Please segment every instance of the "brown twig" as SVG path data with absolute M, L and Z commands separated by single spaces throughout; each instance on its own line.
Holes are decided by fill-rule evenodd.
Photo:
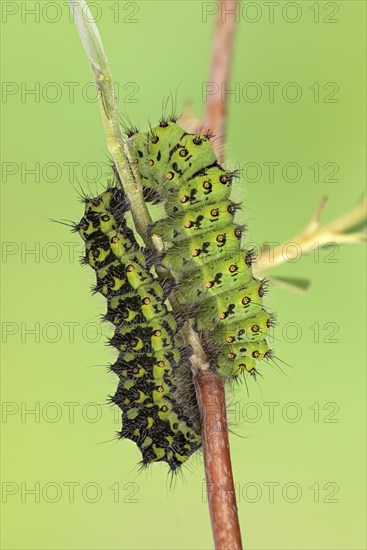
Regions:
M 195 374 L 195 383 L 199 406 L 201 410 L 202 426 L 203 448 L 208 501 L 214 540 L 216 549 L 225 550 L 240 550 L 242 545 L 232 470 L 228 434 L 225 393 L 223 380 L 207 367 L 206 363 L 194 356 L 192 360 Z M 238 4 L 234 0 L 218 1 L 218 12 L 214 37 L 210 77 L 210 82 L 217 88 L 217 93 L 210 95 L 208 100 L 205 120 L 202 126 L 214 131 L 218 137 L 214 143 L 217 156 L 219 162 L 223 161 L 224 149 L 224 135 L 226 126 L 227 112 L 226 104 L 221 94 L 222 86 L 226 87 L 229 81 L 235 25 L 235 15 L 228 16 L 228 12 L 235 9 Z M 227 16 L 223 17 L 226 9 Z
M 228 84 L 230 79 L 230 73 L 233 56 L 233 49 L 236 25 L 236 12 L 239 8 L 239 2 L 235 0 L 220 0 L 218 3 L 218 9 L 215 32 L 213 43 L 211 66 L 208 85 L 211 86 L 207 99 L 206 108 L 203 127 L 214 131 L 217 137 L 214 143 L 214 147 L 218 155 L 223 154 L 227 121 L 227 104 L 226 100 Z
M 236 498 L 231 464 L 226 413 L 225 391 L 223 383 L 213 371 L 198 368 L 195 377 L 198 401 L 202 417 L 202 435 L 207 494 L 213 534 L 216 549 L 227 550 L 238 550 L 242 549 L 241 535 L 236 502 Z
M 199 337 L 188 321 L 184 327 L 184 334 L 193 351 L 192 361 L 202 422 L 204 459 L 208 493 L 209 506 L 216 549 L 223 550 L 238 550 L 242 549 L 229 449 L 225 394 L 222 380 L 210 370 L 208 359 L 203 350 Z M 98 30 L 89 11 L 85 0 L 69 0 L 80 35 L 95 77 L 103 123 L 108 146 L 113 158 L 126 194 L 130 200 L 133 216 L 137 230 L 145 242 L 161 251 L 162 243 L 156 237 L 150 238 L 147 231 L 151 219 L 143 198 L 136 168 L 122 137 L 117 118 L 117 111 L 112 79 Z M 229 73 L 230 55 L 225 55 L 221 48 L 228 48 L 231 42 L 229 31 L 234 26 L 221 23 L 221 1 L 214 40 L 214 45 L 212 78 L 217 78 L 219 83 L 226 83 Z M 219 94 L 209 100 L 206 126 L 223 134 L 226 113 L 225 106 L 215 106 L 221 99 Z M 222 154 L 223 148 L 219 146 L 218 157 Z

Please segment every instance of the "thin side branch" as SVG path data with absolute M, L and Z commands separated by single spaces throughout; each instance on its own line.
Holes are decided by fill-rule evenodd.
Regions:
M 216 136 L 212 144 L 218 159 L 223 159 L 228 110 L 226 99 L 230 81 L 230 75 L 233 58 L 233 54 L 237 17 L 238 19 L 239 2 L 235 0 L 217 0 L 217 14 L 215 31 L 212 43 L 211 63 L 208 82 L 206 82 L 207 92 L 205 113 L 203 121 L 196 117 L 190 101 L 186 101 L 183 112 L 180 118 L 180 124 L 190 132 L 201 132 L 211 130 Z
M 215 34 L 213 42 L 211 68 L 209 79 L 210 92 L 207 99 L 205 116 L 204 118 L 203 127 L 214 131 L 217 137 L 214 143 L 214 147 L 218 155 L 223 154 L 225 142 L 225 137 L 227 121 L 227 104 L 226 100 L 231 68 L 233 59 L 233 51 L 237 17 L 236 14 L 239 9 L 239 2 L 235 0 L 219 0 Z
M 318 205 L 310 222 L 305 229 L 300 232 L 291 239 L 270 250 L 265 247 L 262 249 L 258 259 L 254 265 L 255 274 L 259 275 L 286 262 L 291 261 L 298 257 L 308 254 L 316 248 L 331 244 L 339 245 L 366 242 L 366 232 L 361 230 L 366 223 L 367 219 L 366 210 L 366 196 L 351 210 L 345 214 L 326 224 L 322 225 L 320 219 L 327 203 L 327 197 L 323 197 Z

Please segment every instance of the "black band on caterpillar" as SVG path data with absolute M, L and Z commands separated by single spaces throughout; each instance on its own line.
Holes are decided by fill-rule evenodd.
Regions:
M 127 227 L 124 216 L 129 206 L 121 189 L 109 188 L 96 198 L 85 198 L 85 214 L 75 229 L 85 242 L 85 254 L 84 263 L 88 264 L 95 270 L 97 279 L 94 291 L 105 295 L 108 306 L 105 318 L 117 327 L 109 343 L 119 350 L 119 357 L 111 369 L 120 379 L 117 391 L 111 400 L 122 409 L 122 429 L 119 436 L 135 441 L 142 454 L 144 465 L 157 461 L 166 461 L 171 470 L 177 470 L 201 445 L 198 411 L 190 368 L 185 351 L 180 350 L 175 343 L 176 322 L 165 301 L 164 291 L 148 267 L 145 253 L 136 242 L 133 232 Z M 188 386 L 189 396 L 182 396 L 182 377 Z
M 147 194 L 152 193 L 164 200 L 166 218 L 155 224 L 152 231 L 164 239 L 167 247 L 164 263 L 174 274 L 177 286 L 177 298 L 183 304 L 193 305 L 198 329 L 207 331 L 210 339 L 215 345 L 215 362 L 219 375 L 231 378 L 245 372 L 256 375 L 256 359 L 269 359 L 271 353 L 265 340 L 274 317 L 263 308 L 262 301 L 265 290 L 265 283 L 253 277 L 251 265 L 253 260 L 253 253 L 241 249 L 241 239 L 243 227 L 234 223 L 234 216 L 238 206 L 230 200 L 231 184 L 236 174 L 220 167 L 210 142 L 210 135 L 188 134 L 173 121 L 162 120 L 158 126 L 145 133 L 130 134 L 129 141 L 131 154 L 137 159 L 143 185 Z

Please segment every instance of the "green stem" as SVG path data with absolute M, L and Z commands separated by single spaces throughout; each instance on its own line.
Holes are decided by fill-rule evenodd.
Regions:
M 95 78 L 95 84 L 97 88 L 99 104 L 103 122 L 107 145 L 117 169 L 122 186 L 129 200 L 136 230 L 142 238 L 147 247 L 155 249 L 161 254 L 164 250 L 163 241 L 156 235 L 148 236 L 148 227 L 153 223 L 144 199 L 140 178 L 135 161 L 131 158 L 126 141 L 123 137 L 121 130 L 116 101 L 112 76 L 108 66 L 108 62 L 98 30 L 85 0 L 69 0 L 69 1 L 80 36 Z M 184 328 L 185 337 L 189 344 L 194 344 L 195 363 L 197 369 L 201 364 L 206 370 L 208 361 L 201 346 L 199 337 L 187 321 Z M 166 279 L 173 276 L 163 268 L 157 265 L 156 270 L 159 276 Z M 173 295 L 171 306 L 176 310 L 176 303 Z
M 147 228 L 152 222 L 150 215 L 144 200 L 140 178 L 134 161 L 130 155 L 127 144 L 122 135 L 117 106 L 112 76 L 108 66 L 108 62 L 98 30 L 88 6 L 85 0 L 69 0 L 70 7 L 93 73 L 98 94 L 98 99 L 108 148 L 112 156 L 124 190 L 129 200 L 136 229 L 146 244 L 152 246 L 152 241 L 148 234 Z

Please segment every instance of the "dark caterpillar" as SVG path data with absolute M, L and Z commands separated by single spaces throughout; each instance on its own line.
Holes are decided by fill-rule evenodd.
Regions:
M 234 216 L 238 206 L 230 200 L 231 186 L 235 173 L 223 169 L 218 163 L 210 141 L 210 135 L 188 134 L 173 120 L 162 120 L 158 126 L 145 133 L 129 133 L 129 144 L 132 156 L 136 159 L 147 198 L 160 199 L 164 202 L 166 217 L 154 225 L 152 232 L 162 237 L 168 247 L 164 263 L 173 273 L 177 284 L 177 298 L 181 304 L 192 305 L 197 327 L 201 331 L 206 330 L 216 351 L 213 360 L 219 374 L 224 377 L 233 377 L 245 372 L 256 375 L 256 359 L 267 359 L 272 355 L 265 340 L 274 317 L 264 309 L 262 304 L 267 282 L 253 278 L 252 269 L 253 254 L 241 249 L 242 226 L 234 223 Z
M 121 189 L 109 188 L 96 198 L 85 198 L 85 214 L 75 228 L 85 242 L 85 257 L 83 261 L 96 271 L 96 285 L 94 290 L 107 298 L 107 312 L 104 318 L 114 324 L 116 328 L 110 344 L 119 350 L 119 357 L 111 369 L 120 379 L 117 391 L 111 400 L 122 409 L 122 429 L 119 435 L 135 442 L 141 451 L 144 465 L 157 461 L 166 461 L 172 471 L 183 464 L 201 445 L 200 431 L 195 393 L 190 367 L 185 361 L 185 352 L 180 351 L 175 342 L 176 322 L 166 303 L 163 289 L 147 265 L 146 253 L 136 242 L 133 232 L 126 225 L 125 214 L 129 207 Z M 182 386 L 185 382 L 188 386 L 188 396 L 182 396 Z

